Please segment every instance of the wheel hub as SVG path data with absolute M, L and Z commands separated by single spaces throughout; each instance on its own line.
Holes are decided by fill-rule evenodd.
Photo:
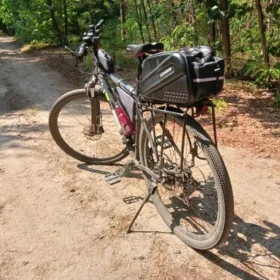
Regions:
M 93 125 L 88 125 L 84 127 L 83 132 L 84 135 L 88 137 L 101 136 L 104 132 L 103 126 L 97 126 L 97 129 L 94 128 L 96 127 L 92 124 Z

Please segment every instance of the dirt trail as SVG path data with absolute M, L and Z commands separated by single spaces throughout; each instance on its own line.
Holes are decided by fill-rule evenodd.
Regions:
M 280 273 L 280 162 L 255 157 L 245 150 L 237 150 L 225 147 L 221 149 L 231 177 L 235 196 L 235 223 L 227 244 L 218 250 L 200 254 L 186 246 L 169 232 L 151 203 L 147 204 L 134 227 L 135 232 L 129 235 L 125 234 L 125 230 L 145 194 L 145 188 L 139 172 L 135 172 L 132 177 L 123 179 L 121 183 L 111 186 L 107 185 L 104 180 L 104 174 L 119 169 L 119 166 L 87 166 L 68 157 L 55 145 L 50 136 L 47 125 L 48 112 L 55 99 L 63 93 L 79 86 L 69 82 L 59 73 L 48 67 L 41 57 L 20 54 L 18 47 L 10 37 L 0 36 L 0 279 L 178 279 L 280 279 Z M 135 203 L 125 204 L 125 198 L 134 198 Z

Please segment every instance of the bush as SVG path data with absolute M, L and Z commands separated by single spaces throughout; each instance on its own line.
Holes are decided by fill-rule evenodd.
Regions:
M 278 92 L 275 97 L 274 106 L 278 108 L 280 108 L 280 92 Z
M 222 111 L 227 109 L 228 105 L 224 99 L 222 98 L 218 98 L 214 100 L 213 101 L 213 102 L 217 111 Z
M 263 87 L 272 88 L 277 84 L 279 83 L 280 79 L 280 70 L 277 66 L 275 67 L 271 67 L 264 65 L 263 65 L 256 61 L 250 61 L 245 67 L 245 78 L 246 76 L 255 82 L 258 86 Z

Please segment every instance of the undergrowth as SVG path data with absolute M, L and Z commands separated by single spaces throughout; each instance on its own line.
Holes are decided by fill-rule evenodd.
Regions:
M 226 101 L 222 98 L 218 98 L 214 100 L 213 101 L 214 105 L 215 103 L 215 107 L 216 111 L 222 111 L 227 109 L 228 105 Z
M 273 104 L 275 107 L 280 108 L 280 92 L 278 92 L 275 97 L 275 100 Z

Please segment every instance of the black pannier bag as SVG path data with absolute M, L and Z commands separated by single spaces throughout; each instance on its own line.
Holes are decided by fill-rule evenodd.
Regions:
M 196 101 L 218 94 L 222 90 L 224 81 L 224 60 L 219 58 L 215 57 L 214 52 L 210 47 L 204 46 L 181 49 L 180 51 L 166 52 L 155 54 L 145 59 L 142 65 L 142 77 L 140 89 L 140 95 L 142 100 L 157 103 L 162 103 L 177 104 L 181 106 L 189 106 Z

